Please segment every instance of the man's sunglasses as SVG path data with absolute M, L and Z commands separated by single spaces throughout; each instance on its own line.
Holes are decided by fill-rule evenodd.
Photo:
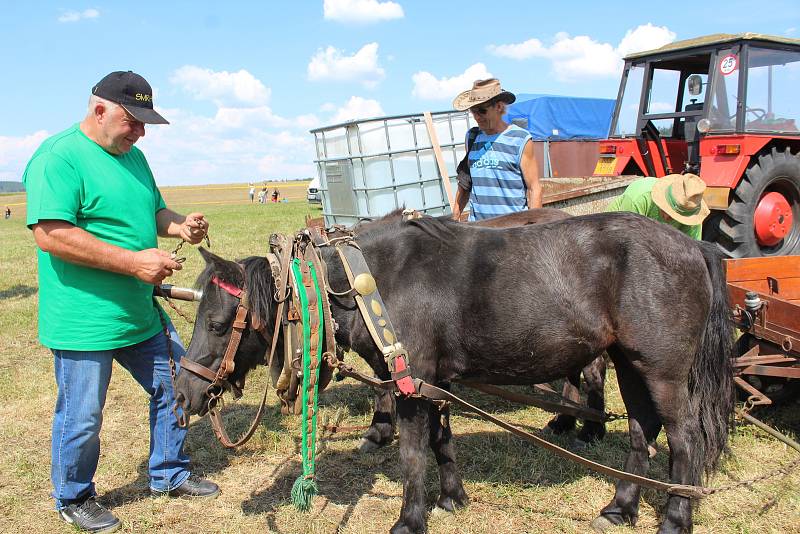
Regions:
M 493 105 L 488 105 L 490 106 L 477 106 L 469 108 L 472 113 L 480 115 L 485 115 L 492 106 Z

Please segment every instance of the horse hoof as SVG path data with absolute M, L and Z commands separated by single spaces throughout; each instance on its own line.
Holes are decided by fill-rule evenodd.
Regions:
M 591 522 L 591 527 L 593 531 L 598 533 L 602 533 L 616 525 L 603 515 L 600 515 Z
M 373 441 L 366 438 L 361 438 L 361 439 L 355 449 L 360 453 L 366 453 L 373 452 L 380 448 L 380 445 L 379 445 Z

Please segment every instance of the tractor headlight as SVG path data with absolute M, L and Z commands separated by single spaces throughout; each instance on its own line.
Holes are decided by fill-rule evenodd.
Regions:
M 700 133 L 704 134 L 708 132 L 710 130 L 711 124 L 710 120 L 706 118 L 702 118 L 704 119 L 700 119 L 697 123 L 697 129 Z

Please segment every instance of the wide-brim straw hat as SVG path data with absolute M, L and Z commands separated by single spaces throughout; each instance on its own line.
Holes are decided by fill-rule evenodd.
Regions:
M 672 218 L 682 224 L 692 226 L 699 224 L 709 215 L 710 211 L 703 197 L 706 186 L 702 179 L 691 173 L 685 174 L 671 174 L 657 180 L 653 187 L 651 194 L 654 203 Z
M 476 80 L 473 84 L 472 89 L 462 92 L 454 99 L 453 104 L 454 109 L 461 111 L 465 111 L 472 107 L 488 101 L 497 97 L 509 104 L 513 103 L 517 99 L 513 93 L 503 90 L 498 79 L 494 78 L 483 80 Z

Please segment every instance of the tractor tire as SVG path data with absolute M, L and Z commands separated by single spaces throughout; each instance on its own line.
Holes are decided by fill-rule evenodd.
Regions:
M 774 147 L 770 154 L 765 154 L 758 157 L 758 162 L 749 168 L 734 191 L 728 208 L 720 220 L 714 236 L 719 248 L 730 257 L 736 258 L 764 256 L 778 256 L 800 254 L 800 156 L 793 155 L 788 148 L 781 153 Z M 791 211 L 792 223 L 784 237 L 774 244 L 765 244 L 757 238 L 755 215 L 759 203 L 769 192 L 777 192 L 785 199 Z

